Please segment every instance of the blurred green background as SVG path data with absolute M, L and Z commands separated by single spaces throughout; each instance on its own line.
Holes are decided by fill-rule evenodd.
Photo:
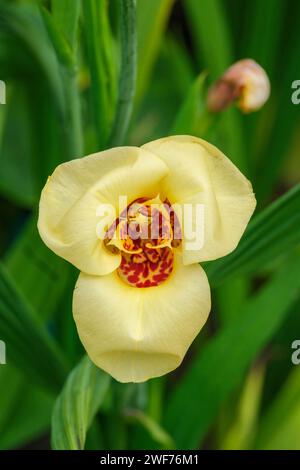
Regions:
M 134 32 L 131 28 L 132 0 L 54 0 L 50 1 L 0 0 L 0 79 L 6 82 L 6 104 L 0 104 L 0 339 L 6 342 L 7 365 L 0 365 L 0 448 L 50 448 L 52 409 L 52 448 L 125 449 L 165 448 L 195 449 L 300 449 L 300 367 L 292 364 L 292 342 L 300 337 L 300 175 L 299 152 L 300 108 L 291 103 L 291 82 L 300 78 L 300 2 L 294 0 L 136 0 L 137 78 L 135 90 L 123 88 L 123 93 L 133 104 L 128 133 L 125 129 L 131 106 L 122 111 L 118 104 L 119 87 L 134 82 Z M 237 250 L 228 256 L 205 266 L 213 291 L 213 309 L 207 324 L 193 344 L 180 368 L 167 376 L 138 385 L 120 385 L 87 361 L 78 339 L 71 312 L 72 291 L 78 274 L 74 268 L 56 256 L 43 245 L 36 230 L 36 212 L 40 192 L 48 176 L 59 163 L 103 149 L 113 143 L 138 145 L 172 133 L 198 135 L 216 144 L 252 181 L 258 201 L 257 210 Z M 270 78 L 272 90 L 270 100 L 259 112 L 244 116 L 234 107 L 216 116 L 209 116 L 204 106 L 207 88 L 232 62 L 245 57 L 252 58 L 265 68 Z M 122 135 L 112 134 L 116 113 L 121 121 Z

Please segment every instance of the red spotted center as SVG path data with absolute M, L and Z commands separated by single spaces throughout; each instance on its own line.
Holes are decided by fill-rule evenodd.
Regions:
M 170 203 L 167 199 L 163 202 L 157 197 L 150 200 L 146 198 L 141 198 L 134 201 L 123 211 L 115 222 L 107 231 L 105 237 L 105 241 L 107 248 L 114 252 L 121 252 L 121 261 L 118 271 L 120 278 L 129 285 L 140 288 L 151 287 L 157 286 L 166 280 L 170 275 L 173 269 L 174 254 L 173 249 L 179 246 L 181 242 L 181 231 L 179 223 Z

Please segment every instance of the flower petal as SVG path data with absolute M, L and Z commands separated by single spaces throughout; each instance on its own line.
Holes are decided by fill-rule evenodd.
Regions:
M 92 361 L 121 382 L 141 382 L 167 373 L 179 366 L 188 348 L 206 321 L 210 310 L 210 290 L 205 271 L 198 265 L 184 266 L 178 255 L 175 260 L 174 269 L 168 280 L 156 287 L 142 288 L 131 287 L 122 281 L 116 272 L 101 277 L 91 276 L 81 273 L 74 291 L 73 304 L 74 317 L 80 338 Z
M 117 268 L 120 262 L 120 255 L 109 252 L 104 246 L 99 233 L 105 233 L 103 219 L 106 227 L 113 223 L 119 213 L 127 204 L 125 199 L 119 203 L 119 196 L 126 196 L 129 203 L 141 196 L 154 197 L 158 192 L 160 180 L 165 176 L 168 171 L 167 167 L 159 158 L 145 150 L 135 147 L 120 147 L 98 153 L 76 160 L 71 161 L 58 166 L 44 187 L 40 200 L 38 228 L 41 236 L 46 245 L 58 255 L 69 261 L 82 271 L 97 275 L 107 274 Z
M 184 224 L 183 255 L 184 264 L 213 260 L 223 256 L 234 250 L 240 239 L 255 208 L 256 203 L 251 184 L 231 161 L 220 151 L 216 147 L 201 139 L 189 136 L 172 136 L 145 144 L 143 147 L 158 156 L 166 163 L 170 170 L 164 181 L 164 193 L 173 205 L 177 203 L 182 207 Z M 203 205 L 204 219 L 197 218 L 201 225 L 197 225 L 196 208 L 198 204 Z M 193 209 L 191 216 L 185 215 L 185 204 L 190 205 Z M 195 244 L 197 235 L 203 229 L 203 240 Z M 190 227 L 194 233 L 187 236 L 186 231 Z

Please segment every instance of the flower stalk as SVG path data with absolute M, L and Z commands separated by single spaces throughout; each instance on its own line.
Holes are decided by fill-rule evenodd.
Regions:
M 135 94 L 136 76 L 137 47 L 136 30 L 136 0 L 120 0 L 121 24 L 121 69 L 119 83 L 118 98 L 115 117 L 109 142 L 109 147 L 118 146 L 123 144 L 129 124 L 132 111 L 134 94 Z

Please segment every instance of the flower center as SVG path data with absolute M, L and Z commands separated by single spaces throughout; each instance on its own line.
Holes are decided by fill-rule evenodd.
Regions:
M 181 242 L 181 231 L 179 223 L 170 203 L 167 199 L 162 203 L 158 195 L 155 199 L 140 198 L 134 201 L 123 211 L 115 222 L 107 231 L 105 237 L 106 247 L 114 252 L 120 252 L 122 257 L 118 272 L 121 279 L 129 285 L 140 288 L 157 286 L 166 280 L 170 275 L 173 269 L 174 254 L 173 249 L 179 246 Z

